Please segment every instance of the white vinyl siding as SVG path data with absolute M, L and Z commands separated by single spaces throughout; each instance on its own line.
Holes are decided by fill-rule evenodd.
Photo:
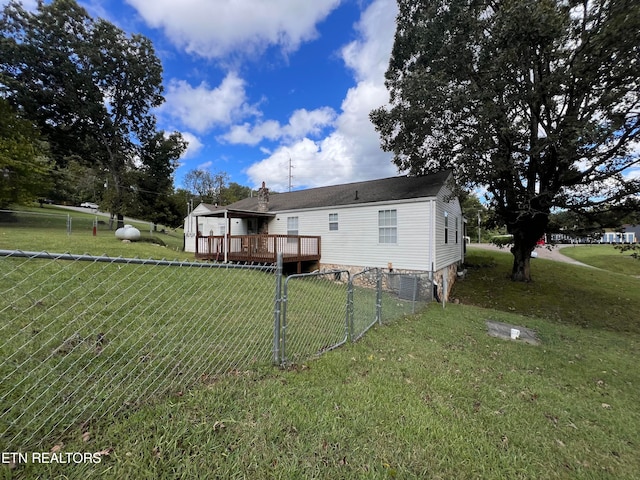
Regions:
M 437 270 L 462 260 L 462 247 L 454 243 L 455 218 L 458 218 L 459 226 L 462 216 L 458 199 L 451 200 L 450 192 L 444 188 L 438 196 L 404 201 L 384 202 L 361 205 L 334 206 L 316 209 L 280 211 L 269 223 L 269 234 L 287 234 L 287 217 L 295 215 L 299 217 L 299 234 L 307 236 L 321 236 L 321 264 L 387 268 L 391 262 L 394 269 L 431 271 L 432 265 Z M 380 243 L 379 211 L 396 210 L 396 243 Z M 444 244 L 444 211 L 449 213 L 452 231 L 449 244 Z M 328 231 L 329 214 L 336 214 L 339 219 L 339 231 Z
M 299 215 L 300 235 L 321 236 L 321 264 L 386 268 L 390 262 L 394 268 L 412 270 L 430 270 L 430 237 L 431 200 L 427 199 L 418 202 L 400 203 L 389 205 L 375 204 L 300 211 L 294 212 Z M 397 244 L 379 244 L 378 211 L 391 209 L 397 210 Z M 269 234 L 286 234 L 286 216 L 292 212 L 282 212 L 269 223 Z M 327 232 L 327 221 L 329 213 L 337 213 L 340 223 L 338 231 Z
M 450 191 L 444 186 L 438 196 L 438 200 L 436 204 L 436 213 L 435 236 L 436 240 L 435 249 L 435 263 L 434 267 L 436 271 L 462 260 L 462 249 L 460 243 L 454 243 L 456 231 L 452 231 L 459 224 L 462 214 L 459 202 L 457 198 L 452 199 Z
M 381 244 L 397 244 L 397 210 L 393 209 L 394 210 L 378 210 L 378 242 Z

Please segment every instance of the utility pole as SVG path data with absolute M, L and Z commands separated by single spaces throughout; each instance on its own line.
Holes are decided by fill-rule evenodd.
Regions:
M 478 229 L 478 244 L 482 243 L 481 242 L 481 231 L 480 227 L 481 225 L 481 221 L 480 210 L 477 211 Z
M 292 177 L 293 179 L 292 170 L 293 166 L 292 165 L 292 161 L 290 155 L 289 158 L 289 166 L 288 185 L 288 191 L 291 192 L 292 186 Z

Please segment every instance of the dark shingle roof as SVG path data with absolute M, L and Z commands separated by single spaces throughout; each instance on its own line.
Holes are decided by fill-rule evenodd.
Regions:
M 321 187 L 284 193 L 272 193 L 269 197 L 268 211 L 276 211 L 361 204 L 376 202 L 411 199 L 436 196 L 446 182 L 451 173 L 449 170 L 438 173 L 416 177 L 401 176 L 332 186 Z M 232 210 L 257 211 L 258 198 L 254 197 L 244 199 L 222 208 Z

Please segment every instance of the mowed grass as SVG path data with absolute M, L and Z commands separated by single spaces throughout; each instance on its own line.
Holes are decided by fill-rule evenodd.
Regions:
M 82 442 L 79 430 L 64 442 L 63 452 L 109 451 L 100 464 L 68 465 L 26 465 L 15 470 L 15 478 L 31 478 L 38 473 L 50 477 L 63 474 L 71 478 L 288 478 L 375 478 L 606 479 L 635 478 L 640 468 L 638 423 L 640 419 L 636 359 L 640 349 L 637 335 L 585 329 L 466 305 L 449 305 L 445 310 L 435 305 L 422 315 L 410 317 L 370 332 L 356 344 L 349 344 L 293 369 L 252 371 L 135 411 L 126 417 L 91 425 L 91 439 Z M 487 318 L 535 328 L 543 343 L 539 346 L 487 337 L 484 322 Z
M 516 283 L 509 279 L 513 256 L 506 252 L 492 252 L 470 248 L 467 257 L 468 277 L 457 284 L 453 295 L 463 302 L 509 312 L 516 312 L 561 323 L 614 331 L 640 333 L 640 278 L 599 269 L 573 265 L 538 258 L 531 260 L 533 281 L 529 283 Z M 620 253 L 601 245 L 602 251 L 608 251 L 609 262 L 613 265 L 616 261 L 627 262 Z M 593 261 L 594 255 L 581 257 L 586 263 Z M 581 251 L 581 246 L 574 251 Z M 640 261 L 629 259 L 637 262 L 640 267 Z
M 626 252 L 622 253 L 612 245 L 578 245 L 560 249 L 562 254 L 586 264 L 612 272 L 625 275 L 640 276 L 640 261 L 632 257 L 630 252 Z
M 109 217 L 97 216 L 89 212 L 79 212 L 48 205 L 41 207 L 20 207 L 19 213 L 15 214 L 0 213 L 0 249 L 17 249 L 25 251 L 46 251 L 56 253 L 72 252 L 78 254 L 106 255 L 114 257 L 125 257 L 181 259 L 193 259 L 193 254 L 182 253 L 183 245 L 182 230 L 151 231 L 150 224 L 143 222 L 125 222 L 139 229 L 141 233 L 141 241 L 129 243 L 118 240 L 115 236 L 115 231 L 108 228 Z M 96 219 L 100 222 L 97 227 L 96 236 L 93 235 L 93 226 Z M 68 217 L 71 217 L 71 231 L 69 235 L 67 228 Z
M 125 414 L 72 428 L 56 445 L 63 452 L 106 452 L 99 464 L 32 464 L 0 468 L 3 478 L 288 478 L 345 478 L 633 479 L 640 473 L 640 377 L 636 366 L 640 348 L 638 278 L 538 259 L 533 262 L 534 283 L 523 285 L 508 281 L 512 258 L 507 253 L 469 251 L 469 275 L 456 285 L 453 295 L 461 303 L 433 304 L 419 315 L 407 316 L 371 331 L 361 339 L 287 370 L 266 367 L 241 370 L 210 383 L 131 410 Z M 542 341 L 539 346 L 487 336 L 486 319 L 534 329 Z M 314 309 L 319 311 L 331 295 L 321 296 L 321 285 L 313 285 Z
M 274 276 L 266 271 L 243 269 L 239 270 L 23 259 L 4 258 L 0 259 L 0 284 L 3 294 L 0 300 L 0 433 L 0 451 L 15 451 L 50 445 L 70 425 L 79 425 L 95 418 L 105 418 L 179 392 L 233 370 L 257 364 L 271 364 Z M 241 289 L 251 296 L 250 302 L 235 293 Z

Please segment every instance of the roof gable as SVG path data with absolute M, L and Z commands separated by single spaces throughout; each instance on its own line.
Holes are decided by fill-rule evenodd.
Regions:
M 436 197 L 451 175 L 451 171 L 444 171 L 435 174 L 413 177 L 402 176 L 316 188 L 285 193 L 271 193 L 269 198 L 268 211 L 276 211 L 351 205 L 419 198 Z M 254 197 L 241 200 L 223 208 L 230 210 L 257 211 L 258 203 L 258 197 Z

